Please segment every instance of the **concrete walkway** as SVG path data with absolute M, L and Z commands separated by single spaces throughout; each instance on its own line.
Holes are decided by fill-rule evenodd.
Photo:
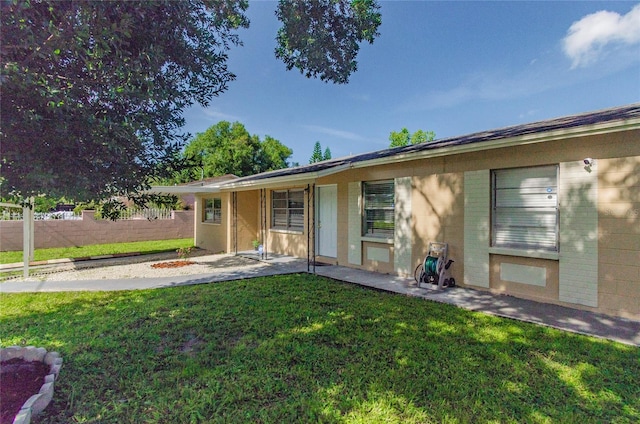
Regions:
M 315 272 L 319 275 L 341 281 L 395 293 L 419 297 L 430 300 L 453 305 L 466 309 L 551 327 L 571 332 L 612 340 L 626 344 L 640 346 L 640 321 L 630 320 L 550 304 L 546 304 L 467 288 L 456 287 L 440 290 L 436 288 L 418 288 L 414 279 L 376 273 L 338 266 L 315 266 Z M 260 262 L 263 266 L 246 269 L 221 270 L 210 274 L 186 275 L 171 277 L 59 281 L 9 281 L 0 283 L 0 292 L 6 293 L 27 292 L 130 290 L 141 289 L 152 289 L 235 280 L 293 273 L 307 272 L 308 267 L 306 261 L 289 257 L 272 255 L 268 260 Z M 258 260 L 257 255 L 248 252 L 245 256 Z

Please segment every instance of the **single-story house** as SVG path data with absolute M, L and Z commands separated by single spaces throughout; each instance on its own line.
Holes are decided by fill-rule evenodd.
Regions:
M 195 193 L 195 244 L 210 251 L 235 253 L 251 249 L 254 239 L 268 252 L 296 256 L 313 261 L 411 277 L 417 265 L 423 261 L 429 242 L 447 242 L 453 263 L 451 271 L 458 285 L 640 320 L 640 103 L 614 108 L 362 154 L 208 184 L 153 188 L 157 192 Z

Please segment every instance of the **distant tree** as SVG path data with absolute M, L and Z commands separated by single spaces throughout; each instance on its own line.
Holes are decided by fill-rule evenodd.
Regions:
M 316 140 L 314 147 L 313 152 L 310 158 L 309 163 L 314 163 L 322 161 L 324 159 L 320 142 Z
M 413 133 L 411 137 L 411 144 L 418 144 L 433 141 L 435 138 L 435 132 L 431 131 L 426 132 L 420 129 Z
M 389 139 L 391 142 L 389 147 L 399 147 L 409 145 L 410 141 L 410 134 L 407 128 L 402 128 L 402 130 L 398 132 L 392 131 L 389 136 Z
M 338 83 L 347 83 L 351 74 L 357 70 L 356 56 L 359 50 L 359 44 L 365 41 L 371 44 L 379 34 L 377 30 L 381 23 L 380 7 L 375 0 L 280 0 L 275 15 L 284 25 L 278 30 L 277 37 L 276 57 L 282 60 L 288 69 L 297 68 L 307 77 L 318 77 L 323 81 Z
M 191 169 L 188 173 L 181 174 L 178 178 L 183 182 L 199 179 L 201 175 L 207 177 L 229 174 L 244 176 L 287 167 L 287 160 L 292 154 L 292 150 L 281 143 L 273 137 L 266 136 L 264 141 L 260 141 L 258 135 L 250 135 L 242 123 L 237 122 L 231 123 L 225 121 L 221 121 L 207 129 L 204 133 L 200 133 L 185 146 L 183 157 L 192 164 Z
M 279 141 L 267 135 L 261 144 L 261 148 L 264 158 L 261 162 L 260 168 L 260 172 L 263 172 L 280 169 L 287 168 L 289 165 L 287 161 L 291 156 L 293 152 L 290 148 L 284 145 Z
M 402 128 L 402 130 L 398 132 L 392 131 L 389 136 L 390 144 L 390 148 L 407 146 L 411 144 L 417 144 L 432 141 L 435 139 L 435 132 L 431 131 L 426 132 L 422 130 L 418 130 L 411 135 L 407 128 Z
M 332 158 L 331 152 L 329 148 L 330 147 L 327 147 L 324 152 L 323 156 L 323 160 L 328 160 Z

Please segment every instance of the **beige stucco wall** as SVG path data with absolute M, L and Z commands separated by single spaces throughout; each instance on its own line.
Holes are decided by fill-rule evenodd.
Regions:
M 523 298 L 542 302 L 555 303 L 559 303 L 558 295 L 559 289 L 559 264 L 557 260 L 548 260 L 544 259 L 497 255 L 490 255 L 490 289 L 495 292 L 508 294 Z M 526 283 L 503 280 L 501 274 L 503 264 L 511 264 L 524 267 L 533 267 L 545 269 L 545 286 L 534 285 Z
M 309 207 L 308 208 L 307 191 L 304 196 L 305 201 L 304 210 L 304 232 L 276 230 L 271 229 L 272 224 L 271 219 L 271 200 L 272 190 L 268 189 L 266 194 L 267 204 L 267 228 L 269 229 L 267 233 L 267 244 L 268 252 L 274 252 L 296 257 L 307 257 L 307 249 L 308 241 L 307 234 Z M 288 186 L 287 189 L 305 190 L 307 186 Z
M 604 313 L 617 314 L 629 318 L 640 319 L 640 155 L 624 158 L 599 160 L 598 201 L 599 226 L 598 230 L 599 270 L 598 274 L 599 284 L 598 297 L 599 307 Z M 633 140 L 638 145 L 640 140 Z
M 463 281 L 464 258 L 463 251 L 464 235 L 463 231 L 464 223 L 463 180 L 463 174 L 459 172 L 452 173 L 448 172 L 434 175 L 427 174 L 414 177 L 413 182 L 414 187 L 412 199 L 414 241 L 412 260 L 414 267 L 423 262 L 428 250 L 428 242 L 447 242 L 449 251 L 448 258 L 455 260 L 450 271 L 457 283 Z M 426 164 L 422 169 L 425 173 L 431 172 Z
M 217 194 L 196 195 L 195 200 L 195 217 L 194 215 L 196 229 L 195 244 L 197 246 L 215 253 L 228 252 L 228 234 L 230 211 L 229 193 L 215 193 Z M 219 224 L 203 222 L 204 218 L 204 199 L 222 198 L 222 223 Z
M 237 230 L 231 230 L 234 234 L 230 239 L 231 244 L 233 241 L 233 237 L 237 236 L 237 247 L 238 251 L 245 251 L 253 249 L 253 240 L 260 239 L 260 213 L 259 209 L 260 201 L 260 194 L 259 190 L 252 190 L 250 191 L 243 191 L 237 192 L 237 201 L 238 205 L 237 218 Z M 233 243 L 229 246 L 229 252 L 233 251 Z M 232 224 L 229 228 L 233 228 Z
M 194 236 L 193 217 L 194 211 L 174 211 L 173 219 L 153 220 L 142 219 L 113 221 L 107 220 L 95 220 L 93 211 L 83 211 L 82 220 L 57 220 L 35 221 L 34 234 L 34 244 L 36 249 L 47 248 L 82 246 L 96 244 L 189 238 Z M 5 251 L 22 250 L 23 238 L 23 221 L 0 221 L 0 250 Z
M 390 164 L 352 170 L 317 180 L 319 184 L 338 184 L 338 234 L 346 235 L 348 231 L 348 182 L 385 180 L 403 177 L 412 177 L 411 208 L 412 212 L 411 231 L 413 269 L 424 260 L 430 241 L 447 242 L 449 246 L 449 257 L 455 260 L 451 272 L 456 281 L 462 281 L 463 259 L 463 219 L 464 215 L 462 185 L 463 181 L 462 172 L 446 172 L 452 161 L 448 158 L 413 161 L 399 164 Z M 394 244 L 383 241 L 378 242 L 367 239 L 361 241 L 362 266 L 348 265 L 348 243 L 345 235 L 338 237 L 338 256 L 334 263 L 384 273 L 394 273 Z M 387 249 L 387 255 L 382 254 L 379 249 Z M 330 258 L 326 258 L 328 262 L 333 262 Z

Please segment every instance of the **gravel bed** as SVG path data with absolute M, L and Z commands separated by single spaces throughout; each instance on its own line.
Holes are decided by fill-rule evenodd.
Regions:
M 106 259 L 49 266 L 32 270 L 32 275 L 28 278 L 15 278 L 11 281 L 58 281 L 147 278 L 202 274 L 209 274 L 219 272 L 230 272 L 234 270 L 260 268 L 266 266 L 265 263 L 239 256 L 224 254 L 204 255 L 187 259 L 192 265 L 173 268 L 153 268 L 152 265 L 165 262 L 172 262 L 178 260 L 175 253 L 166 254 L 145 255 L 123 258 Z

